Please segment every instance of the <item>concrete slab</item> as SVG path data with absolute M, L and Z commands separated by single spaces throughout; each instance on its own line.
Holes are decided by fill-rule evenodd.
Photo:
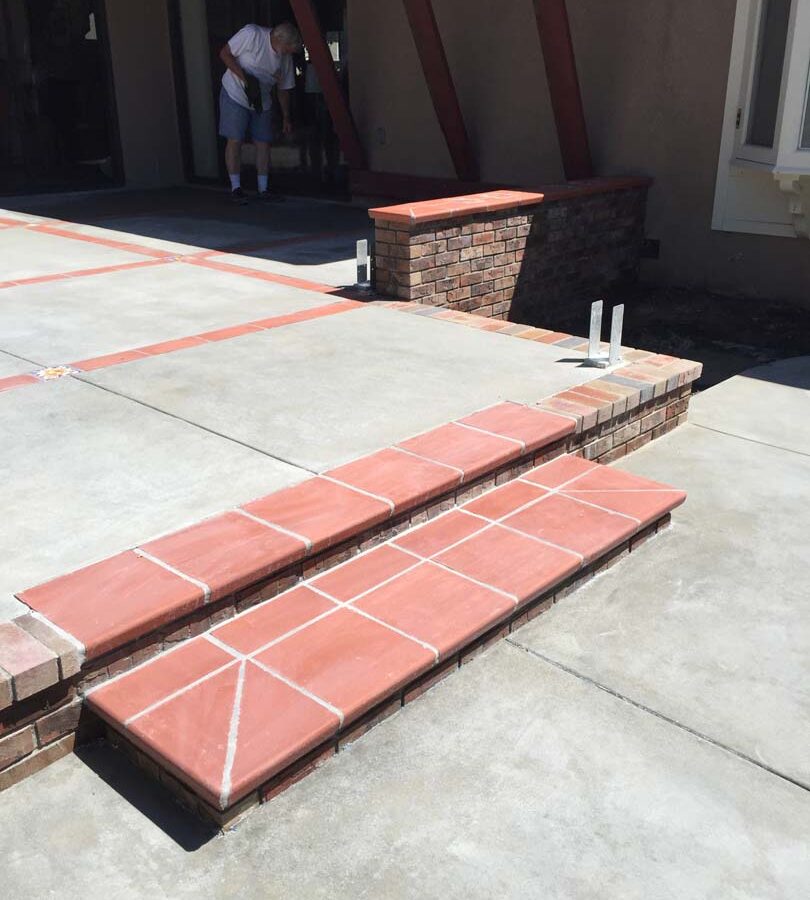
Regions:
M 308 280 L 319 283 L 339 286 L 354 285 L 357 280 L 356 247 L 357 240 L 364 235 L 350 234 L 335 237 L 283 245 L 262 250 L 253 250 L 247 255 L 225 255 L 217 259 L 262 271 Z
M 67 223 L 64 229 L 81 234 L 134 243 L 179 254 L 191 252 L 202 249 L 218 249 L 255 244 L 303 235 L 299 230 L 267 226 L 212 218 L 199 218 L 188 216 L 140 216 L 135 218 L 122 217 L 106 220 L 102 225 Z
M 778 361 L 751 369 L 742 375 L 728 380 L 695 398 L 690 409 L 690 420 L 696 424 L 770 444 L 774 446 L 810 454 L 810 356 Z
M 0 347 L 48 366 L 111 353 L 331 303 L 335 298 L 324 294 L 298 290 L 237 275 L 179 263 L 172 263 L 87 277 L 4 289 L 0 306 Z
M 810 563 L 806 540 L 810 525 L 810 458 L 688 425 L 632 455 L 620 467 L 638 474 L 677 485 L 689 494 L 672 527 L 631 560 L 633 564 L 612 569 L 517 635 L 523 644 L 782 773 L 810 786 L 810 694 L 810 621 L 807 604 Z M 704 409 L 724 391 L 715 387 L 702 397 Z
M 509 645 L 503 643 L 394 716 L 317 771 L 244 821 L 235 831 L 212 840 L 161 792 L 110 751 L 97 748 L 63 760 L 4 793 L 0 837 L 4 852 L 4 890 L 9 900 L 26 900 L 53 892 L 65 896 L 259 898 L 502 898 L 643 898 L 647 900 L 718 897 L 754 900 L 803 900 L 810 875 L 810 803 L 806 792 Z
M 16 375 L 29 373 L 36 369 L 36 365 L 29 361 L 20 359 L 7 353 L 0 351 L 0 378 Z
M 3 260 L 1 281 L 12 281 L 39 276 L 142 261 L 148 257 L 138 254 L 22 228 L 0 229 L 0 254 Z
M 179 353 L 137 361 L 87 374 L 88 380 L 234 438 L 294 464 L 319 471 L 353 459 L 499 401 L 534 402 L 574 384 L 595 378 L 600 371 L 578 366 L 580 355 L 545 345 L 373 307 L 368 307 L 271 331 L 243 336 L 214 346 L 194 347 Z
M 301 480 L 307 474 L 249 449 L 95 387 L 67 378 L 54 382 L 0 393 L 0 420 L 3 424 L 3 439 L 0 443 L 0 482 L 3 486 L 3 512 L 0 522 L 0 618 L 19 613 L 13 593 L 105 557 L 216 512 Z

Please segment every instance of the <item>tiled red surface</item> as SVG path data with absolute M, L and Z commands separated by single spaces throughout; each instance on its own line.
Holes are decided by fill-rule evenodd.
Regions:
M 459 420 L 464 424 L 470 425 L 502 436 L 522 441 L 526 451 L 530 452 L 554 442 L 576 430 L 574 423 L 569 419 L 516 403 L 504 402 Z
M 148 663 L 96 688 L 88 693 L 87 701 L 91 708 L 113 720 L 123 723 L 160 701 L 220 668 L 234 662 L 234 657 L 201 636 L 195 638 L 173 650 L 155 658 Z
M 565 495 L 634 517 L 643 525 L 653 522 L 684 502 L 687 494 L 662 484 L 619 470 L 600 465 L 562 490 Z
M 253 515 L 307 538 L 312 544 L 315 551 L 328 547 L 389 518 L 392 512 L 389 505 L 366 495 L 321 478 L 313 478 L 298 485 L 277 492 L 245 505 L 244 509 Z
M 521 455 L 521 448 L 519 444 L 509 440 L 464 427 L 455 423 L 450 423 L 403 442 L 399 446 L 422 457 L 463 470 L 465 480 L 470 480 L 485 472 Z
M 198 346 L 206 342 L 200 337 L 193 336 L 167 341 L 141 347 L 136 349 L 147 355 L 158 355 L 166 353 L 173 352 L 194 346 Z
M 513 480 L 475 499 L 464 504 L 463 509 L 468 512 L 493 520 L 497 520 L 538 499 L 548 493 L 545 488 L 518 480 Z
M 174 258 L 175 254 L 155 248 L 96 235 L 91 235 L 63 228 L 56 225 L 45 224 L 34 226 L 32 230 L 52 235 L 89 243 L 161 259 Z
M 376 220 L 413 224 L 478 213 L 494 211 L 528 205 L 537 205 L 545 199 L 543 194 L 509 190 L 496 190 L 475 194 L 408 203 L 368 210 L 370 217 Z
M 538 595 L 578 569 L 582 563 L 579 556 L 544 544 L 496 525 L 474 535 L 462 543 L 436 557 L 436 561 L 472 578 L 511 594 L 520 602 L 524 602 Z
M 137 743 L 148 749 L 214 807 L 225 808 L 335 732 L 339 726 L 336 715 L 251 662 L 245 660 L 205 680 L 133 722 L 129 730 Z
M 85 568 L 22 592 L 17 596 L 30 607 L 38 611 L 84 644 L 88 658 L 96 657 L 183 615 L 201 606 L 204 598 L 200 588 L 132 552 L 127 551 Z
M 412 556 L 399 550 L 394 545 L 381 545 L 320 576 L 313 581 L 313 585 L 341 602 L 346 602 L 413 566 L 418 562 Z
M 273 528 L 255 521 L 237 512 L 228 512 L 144 545 L 143 550 L 187 575 L 207 584 L 211 591 L 211 598 L 215 599 L 261 579 L 303 557 L 307 546 L 301 541 Z
M 407 638 L 346 608 L 315 623 L 257 655 L 256 659 L 340 709 L 348 722 L 432 666 L 436 658 L 430 650 Z
M 560 547 L 573 550 L 589 561 L 606 552 L 626 539 L 637 530 L 637 523 L 629 518 L 594 508 L 560 495 L 552 495 L 538 501 L 533 505 L 505 519 L 504 524 L 510 527 L 550 542 Z
M 321 615 L 337 608 L 336 604 L 305 586 L 300 586 L 284 593 L 238 616 L 213 630 L 211 635 L 242 654 L 250 654 L 264 646 Z
M 130 350 L 87 359 L 70 363 L 69 365 L 77 369 L 84 371 L 92 371 L 97 369 L 129 362 L 134 360 L 148 358 L 144 352 L 137 350 Z
M 458 510 L 452 510 L 438 518 L 398 536 L 394 543 L 411 552 L 423 557 L 430 557 L 485 527 L 485 522 Z
M 286 325 L 333 315 L 351 310 L 363 305 L 360 301 L 345 300 L 306 310 L 301 310 L 296 312 L 255 321 L 251 323 L 264 329 L 270 329 Z
M 329 477 L 390 500 L 394 503 L 396 512 L 422 504 L 431 498 L 449 490 L 460 482 L 460 474 L 451 469 L 391 448 L 387 448 L 326 473 Z
M 32 375 L 24 374 L 22 375 L 9 376 L 4 378 L 0 378 L 0 392 L 25 385 L 38 383 L 38 379 Z
M 446 656 L 470 642 L 514 609 L 515 604 L 508 597 L 456 575 L 430 563 L 424 563 L 356 601 L 355 605 L 385 622 L 434 646 L 442 656 Z
M 580 457 L 564 455 L 557 458 L 534 469 L 521 477 L 536 484 L 547 488 L 554 489 L 598 468 L 598 464 L 586 460 Z

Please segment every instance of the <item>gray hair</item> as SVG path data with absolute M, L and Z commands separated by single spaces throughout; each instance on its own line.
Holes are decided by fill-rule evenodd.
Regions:
M 284 47 L 294 52 L 299 52 L 302 47 L 302 39 L 299 31 L 294 25 L 288 22 L 285 22 L 278 25 L 273 28 L 273 33 Z

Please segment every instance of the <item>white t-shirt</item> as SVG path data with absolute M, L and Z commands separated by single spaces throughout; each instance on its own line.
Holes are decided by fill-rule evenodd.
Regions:
M 274 84 L 285 91 L 295 87 L 295 75 L 292 56 L 288 54 L 278 54 L 273 50 L 270 40 L 272 29 L 252 24 L 245 26 L 228 41 L 228 46 L 244 71 L 258 78 L 261 85 L 263 110 L 271 109 L 270 91 Z M 222 84 L 229 97 L 237 103 L 246 108 L 250 107 L 243 84 L 229 68 L 222 77 Z

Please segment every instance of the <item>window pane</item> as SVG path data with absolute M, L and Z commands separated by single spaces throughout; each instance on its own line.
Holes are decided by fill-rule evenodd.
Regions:
M 790 13 L 791 0 L 763 0 L 763 9 L 757 54 L 754 86 L 752 96 L 748 143 L 756 146 L 773 147 Z

